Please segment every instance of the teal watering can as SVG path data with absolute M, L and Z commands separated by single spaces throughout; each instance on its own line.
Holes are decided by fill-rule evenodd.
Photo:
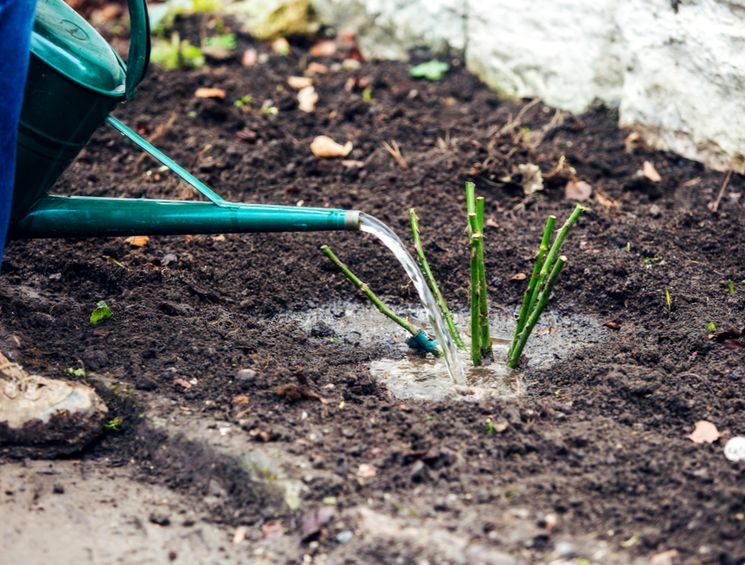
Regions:
M 360 225 L 360 212 L 336 209 L 259 205 L 228 202 L 120 121 L 109 115 L 119 104 L 131 98 L 147 69 L 151 47 L 146 0 L 127 0 L 132 25 L 127 65 L 90 25 L 62 0 L 38 0 L 31 43 L 31 56 L 19 131 L 10 238 L 70 237 L 282 231 L 357 230 Z M 65 196 L 48 195 L 48 191 L 89 140 L 92 134 L 104 121 L 170 169 L 210 202 Z

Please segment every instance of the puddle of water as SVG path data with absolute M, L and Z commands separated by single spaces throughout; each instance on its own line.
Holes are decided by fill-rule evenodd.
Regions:
M 491 312 L 491 332 L 493 339 L 494 361 L 477 369 L 471 366 L 469 350 L 470 342 L 469 336 L 462 333 L 467 349 L 457 353 L 461 365 L 464 369 L 464 383 L 454 384 L 443 361 L 432 357 L 423 357 L 404 344 L 408 334 L 390 322 L 375 309 L 363 304 L 337 302 L 322 308 L 289 315 L 304 330 L 312 335 L 321 327 L 334 333 L 334 337 L 327 338 L 362 347 L 385 347 L 385 357 L 372 361 L 370 365 L 371 374 L 388 389 L 393 396 L 402 400 L 459 401 L 478 401 L 491 398 L 513 398 L 525 392 L 525 386 L 520 377 L 520 372 L 509 369 L 506 364 L 508 347 L 514 330 L 515 318 L 498 311 Z M 524 352 L 531 367 L 547 368 L 584 348 L 600 343 L 610 335 L 600 322 L 586 316 L 574 315 L 565 316 L 554 312 L 545 312 L 533 332 Z M 454 314 L 455 323 L 460 328 L 468 327 L 468 312 Z M 423 310 L 398 310 L 416 321 L 425 315 Z

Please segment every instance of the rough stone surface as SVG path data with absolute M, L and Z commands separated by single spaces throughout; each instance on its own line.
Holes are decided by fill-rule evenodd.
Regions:
M 637 127 L 651 144 L 700 161 L 716 169 L 732 168 L 745 173 L 745 136 L 739 135 L 745 125 L 745 100 L 741 95 L 745 81 L 745 58 L 741 56 L 745 38 L 745 3 L 719 0 L 689 0 L 681 3 L 668 0 L 535 0 L 527 10 L 508 0 L 469 1 L 465 0 L 314 0 L 314 5 L 322 21 L 359 34 L 362 47 L 369 56 L 405 58 L 409 50 L 426 44 L 437 51 L 453 50 L 464 51 L 468 67 L 494 87 L 508 95 L 522 97 L 539 96 L 548 103 L 573 112 L 581 112 L 597 100 L 619 109 L 621 125 Z

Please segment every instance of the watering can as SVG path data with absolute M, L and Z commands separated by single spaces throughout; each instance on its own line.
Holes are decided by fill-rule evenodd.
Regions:
M 133 96 L 147 69 L 151 49 L 146 0 L 127 0 L 132 30 L 126 65 L 109 44 L 90 25 L 62 0 L 38 0 L 31 42 L 31 55 L 18 136 L 16 173 L 9 236 L 15 238 L 70 237 L 283 231 L 359 230 L 359 212 L 336 209 L 261 205 L 228 202 L 151 144 L 110 114 L 120 104 Z M 49 189 L 87 143 L 95 130 L 106 122 L 167 167 L 204 196 L 209 202 L 48 195 Z

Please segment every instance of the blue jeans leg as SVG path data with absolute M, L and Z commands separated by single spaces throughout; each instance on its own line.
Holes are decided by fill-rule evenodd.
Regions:
M 0 0 L 0 264 L 2 260 L 10 215 L 12 200 L 18 126 L 23 97 L 29 57 L 29 45 L 35 7 L 35 0 Z

